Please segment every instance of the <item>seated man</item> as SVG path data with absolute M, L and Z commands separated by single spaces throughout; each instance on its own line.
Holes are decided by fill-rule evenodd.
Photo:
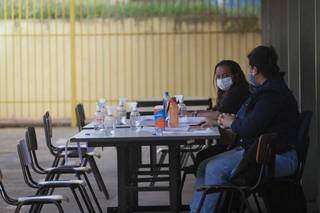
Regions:
M 196 188 L 202 185 L 216 185 L 223 184 L 229 181 L 240 162 L 244 153 L 262 133 L 277 133 L 276 145 L 275 176 L 285 176 L 293 174 L 297 167 L 297 152 L 292 148 L 297 139 L 298 119 L 299 114 L 297 103 L 292 93 L 287 86 L 283 79 L 283 74 L 279 72 L 278 59 L 276 51 L 271 47 L 260 46 L 252 50 L 248 57 L 251 69 L 248 75 L 248 79 L 253 88 L 252 93 L 245 103 L 242 106 L 236 115 L 230 114 L 221 114 L 218 119 L 219 125 L 223 128 L 229 128 L 238 135 L 237 147 L 229 151 L 214 156 L 203 161 L 199 166 L 195 184 Z M 205 213 L 214 212 L 215 206 L 219 196 L 218 192 L 207 196 L 201 212 Z M 199 203 L 202 195 L 202 192 L 195 192 L 190 205 L 191 213 L 196 212 Z

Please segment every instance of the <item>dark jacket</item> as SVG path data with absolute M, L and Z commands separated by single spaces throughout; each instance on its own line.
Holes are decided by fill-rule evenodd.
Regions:
M 277 133 L 276 146 L 276 152 L 279 154 L 288 151 L 297 142 L 298 118 L 299 114 L 298 109 L 297 102 L 292 93 L 288 88 L 283 79 L 280 76 L 279 78 L 267 80 L 263 85 L 253 91 L 249 98 L 242 106 L 238 112 L 236 118 L 231 127 L 234 132 L 238 134 L 239 138 L 238 143 L 247 149 L 262 133 Z
M 248 84 L 242 84 L 238 85 L 234 85 L 227 91 L 222 94 L 221 99 L 213 109 L 213 111 L 218 111 L 222 113 L 231 113 L 236 114 L 242 105 L 249 96 L 250 95 L 249 88 Z

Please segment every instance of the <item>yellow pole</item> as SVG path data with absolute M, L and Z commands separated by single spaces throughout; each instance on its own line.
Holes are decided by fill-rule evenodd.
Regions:
M 75 35 L 75 0 L 70 0 L 70 50 L 71 78 L 71 126 L 75 126 L 76 124 L 75 110 L 74 112 L 77 102 L 77 98 L 76 71 L 76 54 Z

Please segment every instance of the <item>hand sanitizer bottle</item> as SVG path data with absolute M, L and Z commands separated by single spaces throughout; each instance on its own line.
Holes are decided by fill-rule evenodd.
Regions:
M 131 102 L 133 103 L 129 103 L 129 107 L 131 111 L 130 116 L 130 128 L 134 130 L 135 130 L 140 126 L 141 120 L 140 113 L 138 111 L 137 106 L 137 102 Z
M 105 116 L 103 112 L 101 110 L 101 106 L 98 101 L 98 103 L 96 105 L 96 110 L 94 114 L 94 128 L 95 130 L 99 130 L 104 128 L 104 116 Z
M 176 95 L 177 101 L 178 99 L 179 113 L 179 117 L 185 117 L 187 113 L 187 107 L 184 103 L 184 96 L 182 95 Z
M 107 135 L 111 135 L 114 134 L 115 122 L 115 120 L 112 114 L 113 114 L 112 112 L 112 108 L 110 107 L 108 107 L 107 114 L 105 117 L 104 122 L 105 131 Z
M 167 91 L 166 90 L 163 94 L 163 107 L 165 115 L 166 120 L 168 116 L 167 112 L 168 113 L 169 102 L 170 100 L 169 92 Z
M 126 124 L 126 109 L 125 107 L 126 99 L 122 97 L 123 98 L 119 98 L 119 103 L 117 109 L 117 122 L 116 120 L 117 125 L 122 125 Z

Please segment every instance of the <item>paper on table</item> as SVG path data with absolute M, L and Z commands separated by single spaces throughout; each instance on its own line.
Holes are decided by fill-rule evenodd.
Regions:
M 187 132 L 189 129 L 189 127 L 185 127 L 173 128 L 166 127 L 163 132 L 170 132 L 174 133 Z M 144 126 L 143 129 L 143 131 L 149 132 L 153 132 L 155 131 L 155 127 Z
M 174 132 L 172 131 L 163 131 L 163 134 L 168 135 L 180 134 L 191 135 L 196 135 L 207 134 L 212 132 L 210 128 L 206 128 L 208 129 L 198 130 L 200 129 L 195 130 L 189 129 L 191 130 L 185 131 Z
M 193 129 L 188 127 L 170 128 L 166 127 L 164 131 L 162 133 L 165 135 L 185 134 L 188 135 L 206 134 L 212 133 L 212 129 L 211 128 L 199 129 Z M 155 127 L 143 127 L 143 131 L 154 133 L 155 131 Z
M 165 133 L 184 133 L 189 131 L 189 127 L 187 126 L 183 126 L 185 127 L 172 128 L 166 127 L 164 131 L 162 132 Z
M 154 116 L 152 115 L 143 115 L 145 116 L 141 116 L 141 119 L 142 121 L 147 120 L 154 120 Z
M 155 127 L 145 126 L 143 126 L 142 131 L 154 133 L 155 131 Z
M 192 125 L 196 125 L 206 120 L 206 118 L 204 117 L 182 117 L 180 118 L 179 119 L 179 123 L 181 126 Z
M 206 129 L 200 128 L 202 129 L 190 129 L 189 133 L 190 131 L 190 133 L 203 134 L 211 133 L 212 131 L 212 129 L 210 128 L 204 128 Z

